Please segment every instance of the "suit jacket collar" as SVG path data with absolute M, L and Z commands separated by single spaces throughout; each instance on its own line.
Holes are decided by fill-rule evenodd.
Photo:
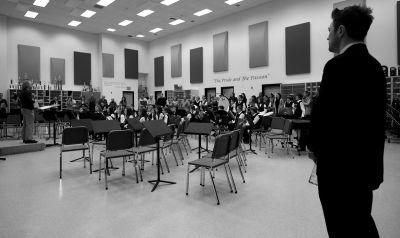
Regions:
M 358 43 L 350 44 L 344 48 L 343 47 L 344 51 L 343 51 L 338 55 L 351 53 L 355 51 L 361 52 L 359 51 L 364 52 L 368 52 L 367 48 L 365 44 L 366 43 L 356 42 Z

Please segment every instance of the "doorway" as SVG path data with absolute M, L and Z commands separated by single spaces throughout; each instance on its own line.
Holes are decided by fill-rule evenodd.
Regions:
M 263 84 L 262 86 L 262 90 L 263 96 L 268 95 L 266 96 L 270 97 L 271 93 L 275 95 L 277 93 L 281 93 L 281 84 Z
M 232 86 L 230 87 L 221 87 L 221 95 L 222 95 L 228 98 L 228 99 L 232 96 L 233 96 L 234 91 L 234 87 Z
M 207 100 L 210 101 L 211 101 L 211 98 L 214 97 L 215 99 L 216 95 L 216 88 L 205 88 L 205 95 Z
M 154 97 L 157 103 L 157 100 L 160 96 L 161 98 L 162 92 L 163 91 L 155 91 L 154 93 L 155 97 Z
M 123 97 L 125 97 L 127 102 L 127 105 L 132 106 L 134 109 L 134 92 L 132 91 L 123 91 Z

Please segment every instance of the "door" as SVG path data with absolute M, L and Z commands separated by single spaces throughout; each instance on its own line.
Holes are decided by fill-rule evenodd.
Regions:
M 205 95 L 208 101 L 210 101 L 213 96 L 215 98 L 216 96 L 216 88 L 205 88 Z
M 125 97 L 127 101 L 127 105 L 130 106 L 132 106 L 134 109 L 134 92 L 132 91 L 123 91 L 123 97 Z
M 281 85 L 279 84 L 263 84 L 262 87 L 262 91 L 263 95 L 267 95 L 269 98 L 272 92 L 275 96 L 276 93 L 280 93 L 281 91 Z
M 155 98 L 156 102 L 158 98 L 161 97 L 162 93 L 162 91 L 156 91 L 154 92 Z
M 234 87 L 221 87 L 221 95 L 222 95 L 228 98 L 228 99 L 232 96 L 233 96 L 234 91 Z

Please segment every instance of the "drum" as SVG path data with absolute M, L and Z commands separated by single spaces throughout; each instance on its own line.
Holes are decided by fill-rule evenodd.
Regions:
M 228 98 L 222 95 L 219 98 L 218 103 L 218 107 L 223 106 L 225 111 L 227 111 L 228 113 L 230 105 Z

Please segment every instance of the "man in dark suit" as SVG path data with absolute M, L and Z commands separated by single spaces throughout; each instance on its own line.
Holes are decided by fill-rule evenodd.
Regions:
M 22 89 L 20 97 L 21 107 L 21 112 L 23 116 L 23 123 L 22 134 L 23 142 L 26 143 L 37 143 L 37 141 L 33 140 L 34 118 L 34 102 L 31 90 L 31 83 L 27 80 L 25 80 L 22 84 Z
M 351 6 L 341 10 L 335 9 L 332 13 L 332 22 L 329 28 L 329 51 L 338 54 L 326 63 L 324 70 L 318 98 L 314 104 L 311 116 L 311 128 L 308 148 L 314 153 L 309 156 L 316 159 L 319 195 L 324 215 L 328 233 L 330 237 L 380 237 L 371 214 L 373 195 L 373 190 L 378 189 L 383 180 L 383 158 L 385 138 L 385 104 L 386 100 L 385 79 L 380 63 L 370 55 L 364 41 L 373 19 L 372 10 L 368 8 L 356 6 Z M 340 107 L 340 115 L 332 114 L 332 108 L 337 107 L 337 97 L 338 93 L 349 96 L 349 102 L 362 98 L 367 94 L 373 93 L 375 97 L 367 103 L 359 104 L 355 112 L 351 106 Z M 373 112 L 366 115 L 359 115 L 359 112 Z

